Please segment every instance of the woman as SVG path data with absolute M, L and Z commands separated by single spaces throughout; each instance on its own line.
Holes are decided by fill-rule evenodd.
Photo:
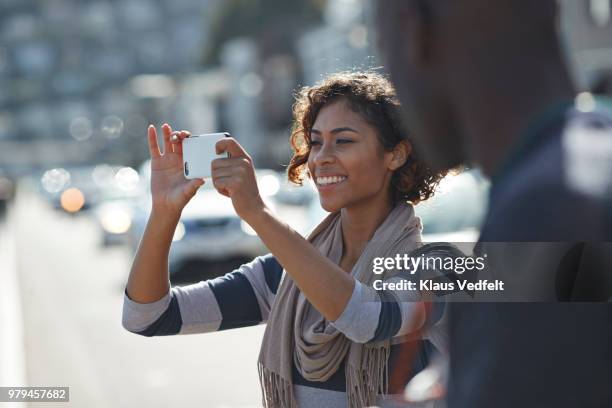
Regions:
M 182 209 L 205 181 L 184 179 L 181 168 L 182 142 L 189 132 L 173 132 L 167 124 L 163 126 L 165 153 L 161 154 L 157 145 L 155 128 L 150 126 L 148 136 L 152 159 L 151 170 L 152 212 L 133 265 L 125 292 L 123 323 L 126 329 L 147 336 L 213 331 L 267 322 L 259 360 L 260 379 L 266 407 L 321 407 L 365 406 L 375 403 L 378 396 L 387 392 L 386 374 L 393 346 L 426 325 L 426 336 L 439 348 L 444 348 L 439 320 L 426 318 L 422 303 L 414 302 L 419 293 L 375 291 L 372 282 L 382 277 L 372 273 L 373 258 L 407 253 L 419 247 L 421 226 L 411 206 L 430 197 L 444 173 L 435 173 L 419 159 L 410 143 L 403 140 L 397 99 L 390 83 L 379 74 L 335 74 L 317 86 L 305 88 L 299 93 L 293 109 L 295 124 L 291 138 L 294 154 L 288 169 L 289 181 L 301 184 L 307 176 L 316 183 L 322 207 L 331 214 L 305 239 L 274 216 L 259 196 L 251 158 L 233 138 L 218 141 L 217 153 L 230 152 L 231 158 L 216 159 L 212 166 L 212 183 L 221 194 L 230 197 L 237 214 L 253 228 L 272 252 L 223 277 L 180 288 L 170 288 L 167 268 L 170 243 Z M 390 282 L 402 279 L 401 275 L 381 275 Z

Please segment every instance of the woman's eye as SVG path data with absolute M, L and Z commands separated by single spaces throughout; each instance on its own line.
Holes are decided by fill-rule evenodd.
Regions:
M 350 139 L 337 139 L 336 142 L 338 144 L 344 144 L 353 143 L 354 141 Z M 310 142 L 310 146 L 312 147 L 317 146 L 321 146 L 323 143 L 321 141 L 315 140 L 311 140 Z

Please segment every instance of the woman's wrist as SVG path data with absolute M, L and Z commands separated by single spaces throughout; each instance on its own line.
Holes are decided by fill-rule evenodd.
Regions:
M 153 206 L 149 218 L 150 222 L 154 222 L 160 225 L 166 226 L 170 227 L 175 228 L 179 221 L 181 215 L 181 211 L 166 209 Z
M 257 232 L 257 229 L 266 224 L 268 219 L 271 215 L 269 210 L 263 201 L 259 205 L 253 206 L 249 212 L 240 218 L 242 218 L 246 222 Z

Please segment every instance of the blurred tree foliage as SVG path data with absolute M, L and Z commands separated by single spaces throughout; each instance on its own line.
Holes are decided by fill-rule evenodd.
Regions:
M 218 63 L 220 50 L 225 42 L 236 37 L 250 37 L 257 42 L 263 56 L 279 52 L 284 52 L 292 50 L 296 37 L 310 27 L 318 25 L 322 22 L 322 13 L 327 0 L 223 0 L 219 8 L 218 15 L 214 18 L 210 33 L 210 39 L 209 46 L 204 55 L 204 65 Z

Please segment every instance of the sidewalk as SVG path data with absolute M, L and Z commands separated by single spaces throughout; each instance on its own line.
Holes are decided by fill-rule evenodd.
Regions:
M 0 221 L 0 386 L 28 386 L 25 368 L 25 353 L 21 307 L 20 291 L 17 273 L 16 252 L 13 233 L 11 228 L 10 217 Z M 0 403 L 0 407 L 27 407 L 26 403 Z

